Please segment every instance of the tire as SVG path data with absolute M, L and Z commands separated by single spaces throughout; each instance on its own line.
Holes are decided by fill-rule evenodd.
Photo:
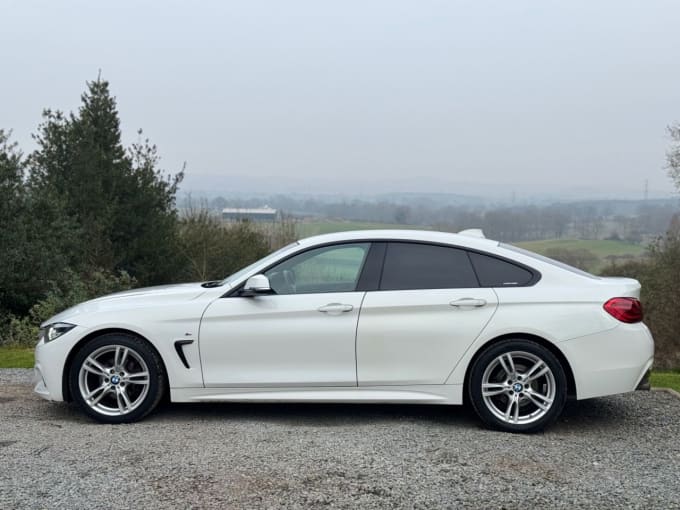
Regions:
M 120 333 L 109 333 L 98 337 L 85 344 L 76 354 L 71 365 L 68 376 L 69 389 L 73 399 L 85 413 L 99 422 L 112 424 L 138 421 L 154 410 L 164 395 L 166 386 L 163 365 L 158 355 L 146 341 L 136 336 Z
M 475 361 L 470 371 L 467 383 L 469 400 L 480 419 L 490 428 L 509 432 L 526 433 L 540 431 L 555 421 L 563 410 L 567 396 L 567 382 L 564 368 L 552 352 L 538 343 L 530 340 L 520 339 L 509 339 L 498 342 L 485 349 Z

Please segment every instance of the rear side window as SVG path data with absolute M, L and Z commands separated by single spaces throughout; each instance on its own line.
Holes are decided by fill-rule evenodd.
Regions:
M 470 252 L 469 254 L 482 287 L 504 287 L 523 286 L 528 284 L 532 281 L 534 276 L 532 272 L 524 268 L 510 262 L 493 257 L 474 252 Z
M 464 250 L 436 245 L 409 243 L 389 242 L 387 249 L 380 287 L 381 290 L 402 290 L 425 289 L 454 288 L 475 288 L 479 286 L 473 269 L 467 254 Z

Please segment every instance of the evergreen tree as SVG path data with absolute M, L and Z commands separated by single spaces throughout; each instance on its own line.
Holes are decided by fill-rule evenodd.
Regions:
M 0 129 L 0 225 L 0 261 L 0 312 L 15 311 L 18 307 L 20 279 L 20 264 L 25 235 L 25 228 L 23 224 L 24 208 L 24 198 L 22 182 L 22 158 L 14 143 L 9 143 L 9 135 Z
M 175 204 L 175 199 L 178 187 L 184 175 L 183 170 L 174 176 L 166 175 L 158 168 L 159 159 L 156 146 L 150 144 L 148 138 L 132 145 L 128 151 L 129 171 L 125 175 L 123 181 L 128 192 L 119 201 L 117 215 L 118 221 L 117 228 L 112 234 L 112 240 L 122 258 L 122 266 L 141 281 L 150 283 L 176 281 L 185 263 L 178 252 L 178 220 Z M 138 134 L 141 138 L 143 132 L 139 129 Z
M 159 169 L 156 149 L 147 142 L 136 144 L 126 152 L 121 141 L 120 123 L 115 98 L 111 96 L 108 82 L 99 78 L 87 84 L 87 90 L 81 97 L 82 103 L 77 113 L 66 116 L 60 112 L 44 111 L 44 120 L 35 136 L 38 148 L 30 159 L 30 179 L 35 195 L 43 201 L 52 203 L 51 212 L 56 207 L 62 215 L 72 219 L 78 227 L 76 245 L 65 247 L 75 256 L 71 265 L 81 271 L 100 269 L 108 271 L 126 270 L 145 285 L 169 280 L 177 269 L 178 258 L 175 254 L 177 218 L 175 208 L 175 195 L 184 173 L 165 177 Z
M 69 263 L 60 246 L 67 241 L 73 228 L 66 217 L 60 216 L 49 218 L 47 225 L 43 222 L 46 210 L 58 211 L 58 207 L 54 204 L 50 207 L 45 207 L 45 202 L 36 201 L 32 195 L 28 193 L 24 181 L 25 162 L 15 143 L 10 143 L 8 134 L 0 129 L 0 320 L 8 313 L 25 313 L 31 305 L 49 290 L 50 281 Z

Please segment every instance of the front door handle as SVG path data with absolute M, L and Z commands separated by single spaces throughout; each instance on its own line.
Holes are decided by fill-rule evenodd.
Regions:
M 451 301 L 449 304 L 454 307 L 481 307 L 487 305 L 487 301 L 484 299 L 466 298 L 462 298 L 457 300 Z
M 338 314 L 353 311 L 353 306 L 349 304 L 335 303 L 330 303 L 326 305 L 319 307 L 317 311 L 330 314 Z

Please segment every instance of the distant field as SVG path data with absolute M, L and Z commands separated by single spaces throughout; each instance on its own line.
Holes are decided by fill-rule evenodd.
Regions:
M 593 253 L 599 260 L 587 269 L 596 272 L 603 268 L 607 263 L 606 257 L 611 256 L 621 257 L 626 256 L 638 257 L 644 254 L 646 248 L 642 246 L 621 241 L 609 240 L 554 239 L 550 240 L 531 241 L 514 243 L 518 246 L 543 255 L 550 250 L 556 248 L 573 250 L 584 249 Z M 428 227 L 410 225 L 349 221 L 317 221 L 313 222 L 305 222 L 297 224 L 297 234 L 301 238 L 328 233 L 355 230 L 388 229 L 428 229 Z
M 339 221 L 320 221 L 316 222 L 302 222 L 297 225 L 297 230 L 298 236 L 302 238 L 322 234 L 355 230 L 395 229 L 427 229 L 427 227 L 420 226 L 367 222 Z
M 512 243 L 520 247 L 541 254 L 545 254 L 552 248 L 575 250 L 581 249 L 591 251 L 599 260 L 586 270 L 596 273 L 605 267 L 608 263 L 606 257 L 611 256 L 624 257 L 622 256 L 640 257 L 646 252 L 643 246 L 622 241 L 608 240 L 588 240 L 566 239 L 554 239 L 550 240 L 533 241 Z
M 590 251 L 601 258 L 612 255 L 619 256 L 631 255 L 634 256 L 639 256 L 643 254 L 645 250 L 643 246 L 629 243 L 623 241 L 605 240 L 588 240 L 566 239 L 554 239 L 550 240 L 532 241 L 513 243 L 520 247 L 542 254 L 552 248 L 579 249 L 585 249 Z

